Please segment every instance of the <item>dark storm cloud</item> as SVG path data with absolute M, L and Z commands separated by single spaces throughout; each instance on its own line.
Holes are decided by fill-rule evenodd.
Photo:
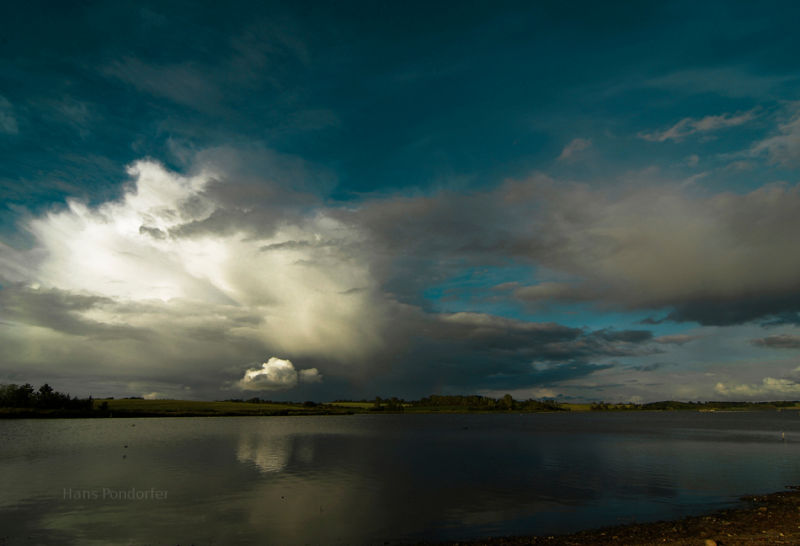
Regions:
M 414 340 L 409 346 L 394 349 L 399 355 L 388 371 L 375 380 L 378 387 L 386 382 L 419 395 L 429 394 L 434 389 L 454 392 L 482 388 L 515 389 L 556 384 L 560 382 L 587 376 L 614 366 L 602 361 L 612 357 L 639 355 L 659 352 L 649 342 L 651 336 L 642 335 L 641 331 L 622 331 L 611 334 L 607 331 L 594 331 L 551 323 L 534 323 L 475 313 L 424 315 L 418 309 L 397 320 L 406 327 L 403 341 Z
M 475 313 L 457 313 L 438 316 L 437 327 L 431 332 L 435 339 L 444 339 L 455 345 L 460 344 L 472 351 L 500 356 L 512 354 L 526 359 L 530 362 L 555 360 L 569 362 L 581 359 L 592 359 L 607 356 L 623 356 L 655 351 L 652 347 L 644 348 L 644 344 L 652 339 L 652 332 L 637 330 L 612 331 L 608 330 L 591 331 L 581 328 L 572 328 L 553 323 L 534 323 Z
M 800 349 L 800 336 L 789 334 L 781 334 L 777 335 L 773 335 L 762 338 L 752 340 L 752 343 L 757 346 L 781 349 Z
M 679 345 L 683 345 L 697 339 L 703 337 L 700 335 L 678 334 L 673 335 L 666 335 L 657 337 L 653 339 L 654 342 L 662 344 Z
M 761 322 L 762 326 L 776 326 L 792 324 L 793 325 L 800 325 L 800 311 L 790 311 L 786 312 L 782 312 L 773 314 Z
M 3 311 L 4 320 L 42 327 L 66 334 L 98 339 L 143 339 L 148 336 L 145 330 L 125 325 L 112 325 L 91 320 L 81 316 L 82 313 L 113 303 L 111 299 L 98 296 L 76 294 L 52 288 L 33 288 L 17 283 L 4 285 L 0 289 L 0 307 Z
M 423 197 L 377 200 L 340 215 L 361 226 L 373 238 L 378 256 L 388 255 L 382 270 L 394 292 L 406 298 L 419 291 L 419 277 L 441 278 L 466 265 L 495 265 L 512 258 L 562 273 L 568 281 L 520 282 L 512 287 L 516 298 L 533 306 L 554 302 L 586 302 L 626 309 L 667 309 L 667 320 L 719 325 L 742 323 L 800 310 L 800 256 L 795 250 L 795 234 L 800 232 L 800 187 L 775 183 L 744 194 L 711 194 L 670 184 L 658 184 L 644 176 L 639 184 L 593 189 L 583 185 L 560 183 L 543 177 L 509 182 L 496 189 L 462 195 L 445 192 Z
M 295 157 L 281 154 L 263 147 L 254 145 L 241 148 L 221 147 L 204 150 L 192 155 L 191 168 L 196 172 L 210 171 L 213 175 L 198 198 L 214 202 L 214 211 L 205 218 L 182 224 L 173 228 L 171 234 L 178 237 L 194 237 L 206 234 L 224 234 L 243 233 L 258 237 L 270 237 L 281 226 L 301 223 L 318 212 L 322 206 L 322 197 L 335 185 L 335 177 L 325 169 Z
M 249 355 L 262 354 L 271 348 L 261 340 L 241 334 L 258 327 L 264 318 L 230 306 L 217 306 L 210 314 L 208 306 L 190 302 L 120 302 L 113 298 L 83 295 L 56 289 L 32 288 L 18 284 L 5 284 L 0 291 L 0 306 L 3 318 L 0 338 L 7 353 L 3 355 L 1 375 L 7 376 L 14 368 L 27 370 L 23 381 L 60 381 L 73 392 L 139 395 L 154 391 L 181 397 L 218 396 L 221 383 L 240 373 Z M 75 381 L 75 374 L 92 374 L 90 384 L 83 380 Z M 87 391 L 89 384 L 94 385 L 93 390 Z
M 619 331 L 604 329 L 596 332 L 595 335 L 600 339 L 611 342 L 616 342 L 640 343 L 653 339 L 653 335 L 651 331 L 647 330 L 631 330 Z
M 678 322 L 693 321 L 705 325 L 713 325 L 724 326 L 744 323 L 761 319 L 768 324 L 796 323 L 796 319 L 791 320 L 800 308 L 800 287 L 788 286 L 783 294 L 777 295 L 766 293 L 754 296 L 744 293 L 740 295 L 732 294 L 728 297 L 723 299 L 699 299 L 689 302 L 683 302 L 674 305 L 675 310 L 669 313 L 665 319 Z M 764 293 L 770 287 L 764 286 Z
M 670 366 L 675 366 L 677 363 L 665 362 L 654 362 L 656 363 L 642 365 L 632 366 L 625 369 L 633 370 L 641 372 L 651 372 Z

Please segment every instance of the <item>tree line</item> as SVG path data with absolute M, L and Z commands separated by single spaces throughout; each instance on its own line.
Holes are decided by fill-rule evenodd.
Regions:
M 83 399 L 56 391 L 48 383 L 42 384 L 37 391 L 31 384 L 27 383 L 22 385 L 10 384 L 0 384 L 0 407 L 11 408 L 39 409 L 52 410 L 68 410 L 89 411 L 93 410 L 93 401 L 91 397 Z
M 446 407 L 463 408 L 474 411 L 558 411 L 565 410 L 556 400 L 537 400 L 533 399 L 521 400 L 515 400 L 509 393 L 500 398 L 477 395 L 430 395 L 412 403 L 412 405 L 426 407 Z
M 634 403 L 609 403 L 600 401 L 592 404 L 590 409 L 596 411 L 633 410 L 667 411 L 678 410 L 723 410 L 746 409 L 768 409 L 791 408 L 797 405 L 797 401 L 748 402 L 740 401 L 691 401 L 687 402 L 679 401 L 660 401 L 640 404 Z

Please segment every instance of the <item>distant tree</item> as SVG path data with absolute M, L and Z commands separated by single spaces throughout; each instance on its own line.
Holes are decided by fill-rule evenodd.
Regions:
M 36 406 L 42 408 L 52 408 L 57 406 L 63 401 L 59 395 L 61 393 L 55 393 L 52 387 L 46 383 L 41 385 L 36 394 Z
M 42 385 L 37 391 L 29 384 L 20 385 L 10 384 L 8 385 L 0 385 L 0 407 L 51 409 L 88 410 L 92 408 L 92 399 L 82 399 L 58 392 L 47 384 Z
M 389 411 L 404 411 L 403 402 L 395 396 L 385 401 L 385 409 Z

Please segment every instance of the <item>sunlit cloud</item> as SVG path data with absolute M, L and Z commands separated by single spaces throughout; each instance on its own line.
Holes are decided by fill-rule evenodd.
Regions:
M 725 383 L 721 382 L 717 383 L 714 390 L 720 395 L 731 398 L 765 398 L 786 396 L 797 397 L 800 393 L 800 383 L 793 379 L 781 378 L 765 377 L 760 384 L 751 384 Z
M 328 354 L 332 349 L 346 359 L 360 358 L 380 345 L 380 310 L 371 296 L 375 285 L 367 264 L 348 251 L 360 239 L 360 234 L 321 213 L 313 213 L 296 224 L 284 224 L 260 238 L 257 232 L 230 231 L 225 228 L 185 234 L 185 226 L 205 221 L 221 209 L 203 190 L 218 175 L 210 170 L 186 177 L 168 171 L 156 163 L 143 161 L 131 166 L 132 183 L 121 199 L 92 208 L 80 202 L 71 200 L 67 209 L 30 220 L 29 229 L 40 245 L 28 257 L 37 260 L 34 270 L 28 273 L 28 279 L 45 287 L 108 298 L 115 303 L 140 302 L 166 310 L 189 302 L 204 307 L 204 316 L 219 316 L 223 307 L 233 307 L 259 316 L 260 323 L 251 325 L 250 333 L 283 353 L 297 355 Z M 95 321 L 154 327 L 159 317 L 145 314 L 121 315 L 118 308 L 105 313 L 97 308 L 90 314 Z
M 370 357 L 385 347 L 384 321 L 392 302 L 380 294 L 358 230 L 327 215 L 323 208 L 272 217 L 272 209 L 297 207 L 291 195 L 280 201 L 268 202 L 266 211 L 249 217 L 243 205 L 223 202 L 216 192 L 221 180 L 231 179 L 207 161 L 192 174 L 180 175 L 153 161 L 139 161 L 129 168 L 130 181 L 120 198 L 93 206 L 71 199 L 66 207 L 28 218 L 25 226 L 36 243 L 30 250 L 7 249 L 0 260 L 0 276 L 4 281 L 0 293 L 13 326 L 2 331 L 9 347 L 49 338 L 38 351 L 15 350 L 15 362 L 31 370 L 47 361 L 79 362 L 76 369 L 91 367 L 94 374 L 156 374 L 162 381 L 179 380 L 185 367 L 192 366 L 199 382 L 229 383 L 232 370 L 266 351 L 301 359 L 316 359 L 337 367 L 340 377 L 360 376 Z M 300 370 L 299 381 L 310 386 L 321 381 L 322 373 L 313 369 Z M 242 188 L 235 179 L 229 183 L 233 193 Z
M 287 390 L 296 387 L 299 382 L 317 383 L 322 381 L 322 377 L 316 368 L 296 370 L 291 361 L 274 357 L 272 357 L 259 368 L 248 369 L 237 385 L 241 390 Z

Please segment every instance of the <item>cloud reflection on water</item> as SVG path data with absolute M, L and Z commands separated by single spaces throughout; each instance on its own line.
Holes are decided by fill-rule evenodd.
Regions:
M 279 472 L 285 469 L 290 459 L 292 451 L 292 440 L 291 436 L 256 435 L 243 432 L 239 439 L 236 455 L 237 460 L 243 463 L 252 463 L 262 472 L 268 473 Z

